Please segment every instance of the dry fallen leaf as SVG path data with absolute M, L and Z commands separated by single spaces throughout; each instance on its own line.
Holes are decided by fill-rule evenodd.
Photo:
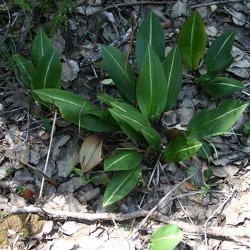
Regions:
M 80 150 L 79 157 L 80 162 L 81 166 L 82 172 L 87 172 L 93 168 L 97 165 L 102 161 L 102 153 L 103 137 L 99 136 L 101 135 L 94 134 L 86 138 L 83 143 Z

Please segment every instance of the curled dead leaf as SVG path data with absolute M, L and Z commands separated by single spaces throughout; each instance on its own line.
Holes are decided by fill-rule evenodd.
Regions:
M 104 138 L 102 136 L 95 134 L 94 135 L 88 136 L 84 141 L 81 147 L 79 155 L 79 158 L 81 166 L 82 172 L 87 172 L 93 168 L 101 162 L 103 158 L 102 157 L 102 147 Z

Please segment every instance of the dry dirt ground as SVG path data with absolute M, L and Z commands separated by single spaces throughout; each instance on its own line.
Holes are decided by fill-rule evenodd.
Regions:
M 208 162 L 196 157 L 181 164 L 164 164 L 156 158 L 145 156 L 143 163 L 143 173 L 140 183 L 129 195 L 114 205 L 103 208 L 102 201 L 108 175 L 102 171 L 102 163 L 81 178 L 72 170 L 79 167 L 79 150 L 82 143 L 89 133 L 57 117 L 55 130 L 46 175 L 56 180 L 59 186 L 54 185 L 46 180 L 42 190 L 42 178 L 37 170 L 43 171 L 50 143 L 50 135 L 45 128 L 44 119 L 52 124 L 54 114 L 33 101 L 31 96 L 15 73 L 10 55 L 17 52 L 30 59 L 31 39 L 40 28 L 53 32 L 51 39 L 61 58 L 63 69 L 62 78 L 63 88 L 83 96 L 94 103 L 96 102 L 96 93 L 101 91 L 114 92 L 113 86 L 101 83 L 107 76 L 93 64 L 101 45 L 108 44 L 121 39 L 131 26 L 132 16 L 136 15 L 138 24 L 142 21 L 148 11 L 153 10 L 158 17 L 164 29 L 167 47 L 172 47 L 177 41 L 179 31 L 185 21 L 194 9 L 198 10 L 204 21 L 210 42 L 218 36 L 228 30 L 236 30 L 236 36 L 232 53 L 236 60 L 224 74 L 242 81 L 245 88 L 229 97 L 236 100 L 249 101 L 250 97 L 249 71 L 250 63 L 250 1 L 99 1 L 79 1 L 76 13 L 68 14 L 66 22 L 53 30 L 56 16 L 55 9 L 46 7 L 42 12 L 39 8 L 39 0 L 31 7 L 32 11 L 16 6 L 12 8 L 8 2 L 0 1 L 0 47 L 1 51 L 0 74 L 0 204 L 1 211 L 0 230 L 0 249 L 148 249 L 150 236 L 154 230 L 165 224 L 172 223 L 177 225 L 183 230 L 183 239 L 176 249 L 250 249 L 250 167 L 249 162 L 250 140 L 244 131 L 244 125 L 250 121 L 248 108 L 237 122 L 231 134 L 217 137 L 210 140 L 216 149 L 211 164 L 215 176 L 205 182 L 209 186 L 201 186 L 204 182 L 203 172 L 208 166 Z M 206 107 L 215 107 L 222 98 L 213 99 L 192 83 L 192 76 L 184 72 L 183 86 L 176 105 L 172 111 L 164 115 L 161 127 L 185 127 L 192 116 L 200 109 Z M 110 133 L 107 147 L 119 147 L 112 142 L 119 135 Z M 128 40 L 119 46 L 122 51 L 127 52 L 130 46 Z M 181 184 L 179 183 L 190 175 L 194 175 L 192 180 L 197 189 L 187 181 Z M 148 213 L 155 207 L 154 213 Z M 123 143 L 128 141 L 123 136 Z M 27 163 L 36 168 L 30 168 Z M 165 200 L 158 203 L 165 196 Z

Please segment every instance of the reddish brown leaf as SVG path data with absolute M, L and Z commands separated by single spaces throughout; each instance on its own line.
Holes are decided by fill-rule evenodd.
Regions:
M 97 165 L 102 161 L 102 153 L 103 137 L 99 136 L 101 135 L 94 134 L 86 138 L 83 143 L 80 150 L 79 157 L 80 162 L 81 166 L 82 172 L 87 172 L 93 168 Z

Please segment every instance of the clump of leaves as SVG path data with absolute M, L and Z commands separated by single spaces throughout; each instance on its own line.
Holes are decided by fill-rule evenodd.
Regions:
M 181 30 L 179 38 L 179 44 L 175 45 L 165 58 L 165 43 L 163 31 L 156 16 L 150 12 L 141 25 L 136 40 L 135 54 L 140 73 L 135 76 L 134 67 L 123 53 L 116 48 L 108 46 L 102 46 L 103 62 L 102 68 L 107 71 L 114 82 L 119 93 L 119 98 L 115 98 L 103 93 L 99 94 L 98 98 L 106 104 L 108 108 L 100 108 L 92 104 L 84 98 L 75 94 L 60 89 L 61 85 L 60 78 L 61 70 L 59 58 L 44 32 L 40 30 L 35 38 L 32 48 L 32 64 L 20 55 L 13 56 L 20 70 L 20 76 L 25 85 L 32 90 L 33 97 L 43 103 L 53 104 L 59 108 L 62 117 L 88 130 L 99 132 L 108 132 L 120 129 L 131 140 L 136 140 L 142 148 L 122 150 L 115 150 L 112 155 L 104 160 L 104 171 L 111 171 L 115 174 L 107 186 L 104 196 L 104 206 L 110 205 L 126 196 L 135 186 L 140 178 L 143 155 L 139 153 L 140 149 L 155 153 L 162 148 L 161 141 L 161 131 L 157 131 L 153 125 L 155 120 L 159 119 L 163 112 L 169 111 L 175 104 L 182 85 L 182 60 L 190 70 L 195 70 L 199 67 L 199 63 L 205 52 L 206 38 L 205 27 L 199 14 L 196 10 L 189 18 Z M 227 100 L 221 102 L 217 108 L 210 110 L 202 110 L 193 117 L 188 124 L 185 133 L 181 132 L 172 137 L 163 151 L 163 160 L 168 163 L 182 161 L 191 157 L 198 152 L 209 159 L 210 154 L 206 139 L 225 133 L 235 122 L 249 104 L 239 101 Z M 220 71 L 229 66 L 232 61 L 231 51 L 234 32 L 227 32 L 215 40 L 209 48 L 205 57 L 205 64 L 209 72 L 194 81 L 202 85 L 203 89 L 214 96 L 230 93 L 238 89 L 242 88 L 242 84 L 227 78 L 217 77 Z M 100 152 L 103 140 L 95 138 L 96 146 L 84 148 L 90 155 L 89 162 L 95 162 L 91 166 L 87 164 L 82 168 L 83 172 L 89 171 L 102 160 Z M 201 42 L 196 37 L 204 38 Z
M 207 140 L 211 137 L 221 135 L 229 130 L 247 107 L 248 103 L 232 100 L 224 100 L 214 109 L 204 109 L 197 113 L 189 122 L 185 132 L 178 131 L 168 138 L 168 143 L 165 147 L 161 143 L 162 134 L 168 133 L 154 127 L 155 121 L 159 120 L 163 113 L 172 109 L 178 97 L 182 83 L 182 60 L 187 68 L 193 71 L 199 69 L 201 59 L 205 57 L 204 65 L 207 69 L 207 73 L 195 79 L 193 84 L 199 84 L 210 96 L 225 96 L 244 87 L 239 81 L 220 76 L 220 72 L 229 67 L 233 60 L 231 52 L 235 31 L 229 31 L 214 40 L 205 55 L 206 41 L 206 33 L 202 19 L 198 12 L 194 11 L 183 26 L 179 36 L 179 41 L 165 57 L 165 43 L 163 30 L 156 16 L 151 11 L 141 24 L 136 40 L 135 53 L 139 74 L 135 75 L 135 66 L 129 62 L 129 58 L 118 49 L 110 46 L 102 46 L 103 62 L 102 68 L 106 70 L 117 88 L 119 94 L 115 97 L 102 93 L 97 95 L 98 99 L 106 104 L 108 108 L 101 108 L 94 105 L 84 98 L 76 94 L 61 90 L 60 77 L 61 71 L 59 58 L 44 32 L 40 30 L 35 38 L 32 48 L 32 64 L 20 55 L 14 55 L 13 58 L 19 67 L 21 79 L 37 100 L 46 105 L 52 104 L 58 107 L 63 118 L 85 129 L 96 132 L 122 131 L 132 142 L 137 141 L 138 147 L 114 150 L 110 157 L 104 159 L 104 171 L 114 173 L 105 190 L 103 204 L 105 206 L 115 203 L 124 197 L 136 186 L 141 175 L 141 164 L 143 160 L 143 152 L 159 154 L 163 151 L 162 158 L 166 163 L 182 161 L 191 157 L 198 152 L 202 156 L 209 159 L 210 152 Z M 103 137 L 95 134 L 87 138 L 81 147 L 80 160 L 83 173 L 89 171 L 102 161 L 102 146 L 105 142 Z M 156 242 L 165 242 L 165 238 L 161 238 L 161 230 L 151 240 L 153 249 Z M 171 246 L 170 250 L 176 245 L 176 241 Z M 176 234 L 179 241 L 180 232 Z

